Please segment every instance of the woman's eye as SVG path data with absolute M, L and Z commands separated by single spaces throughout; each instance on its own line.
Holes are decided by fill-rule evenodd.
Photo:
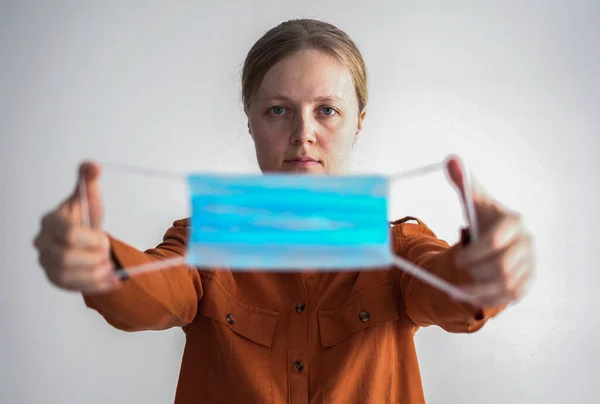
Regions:
M 323 109 L 322 107 L 322 112 L 327 116 L 331 116 L 335 114 L 336 112 L 336 110 L 330 107 L 324 107 Z
M 281 106 L 274 106 L 276 107 L 272 107 L 271 110 L 275 115 L 281 115 L 285 112 L 285 108 Z

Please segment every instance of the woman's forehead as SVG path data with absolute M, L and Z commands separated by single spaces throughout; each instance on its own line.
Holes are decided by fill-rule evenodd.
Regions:
M 256 94 L 257 101 L 280 100 L 340 101 L 345 102 L 354 95 L 354 86 L 352 78 L 346 67 L 334 57 L 321 51 L 310 50 L 301 52 L 283 59 L 273 66 L 266 74 Z

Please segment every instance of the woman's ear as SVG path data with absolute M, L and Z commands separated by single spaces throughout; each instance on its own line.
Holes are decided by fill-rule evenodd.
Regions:
M 246 123 L 248 127 L 248 133 L 249 133 L 251 138 L 254 139 L 254 137 L 252 134 L 252 130 L 250 127 L 250 109 L 249 105 L 244 105 L 244 115 L 246 115 Z
M 357 130 L 356 134 L 359 135 L 357 134 L 361 131 L 364 119 L 366 115 L 366 109 L 363 109 L 358 118 L 357 126 Z
M 358 136 L 360 132 L 362 129 L 364 119 L 366 115 L 366 109 L 363 109 L 358 118 L 357 126 L 357 130 L 354 137 L 353 145 L 355 144 L 358 139 Z
M 250 123 L 250 119 L 247 107 L 245 107 L 244 110 L 244 112 L 246 116 L 248 132 L 253 139 L 252 129 L 251 131 Z

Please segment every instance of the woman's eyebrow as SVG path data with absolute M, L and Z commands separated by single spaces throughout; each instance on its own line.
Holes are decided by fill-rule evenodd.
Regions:
M 345 100 L 342 98 L 335 96 L 321 96 L 323 97 L 318 97 L 314 100 L 316 101 L 325 102 L 332 102 L 330 101 L 337 102 L 343 104 L 345 104 Z
M 345 104 L 344 99 L 337 96 L 329 95 L 324 96 L 315 97 L 314 101 L 321 102 L 335 102 Z M 283 94 L 269 94 L 259 98 L 261 101 L 280 100 L 286 101 L 290 102 L 292 99 Z

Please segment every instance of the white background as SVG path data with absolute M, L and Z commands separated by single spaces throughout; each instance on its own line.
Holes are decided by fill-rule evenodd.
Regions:
M 391 173 L 442 160 L 448 153 L 459 153 L 491 194 L 511 208 L 522 213 L 536 238 L 538 274 L 529 295 L 474 335 L 452 335 L 435 328 L 421 329 L 416 338 L 426 397 L 430 403 L 600 403 L 597 381 L 600 370 L 600 326 L 597 318 L 599 197 L 596 156 L 600 145 L 600 1 L 470 1 L 440 2 L 378 1 L 129 2 L 4 1 L 0 7 L 0 387 L 1 403 L 167 403 L 173 401 L 184 339 L 182 331 L 127 333 L 112 329 L 75 294 L 60 291 L 46 282 L 31 244 L 41 216 L 73 190 L 77 164 L 86 158 L 184 173 L 191 170 L 258 171 L 241 107 L 240 77 L 243 60 L 251 45 L 269 28 L 293 17 L 321 17 L 345 30 L 359 44 L 369 69 L 370 97 L 364 131 L 356 147 L 353 170 Z M 158 243 L 172 221 L 187 214 L 186 191 L 181 181 L 128 175 L 106 168 L 104 179 L 107 230 L 141 249 Z M 455 194 L 441 173 L 396 184 L 392 216 L 416 215 L 448 242 L 456 241 L 458 227 L 464 223 Z

